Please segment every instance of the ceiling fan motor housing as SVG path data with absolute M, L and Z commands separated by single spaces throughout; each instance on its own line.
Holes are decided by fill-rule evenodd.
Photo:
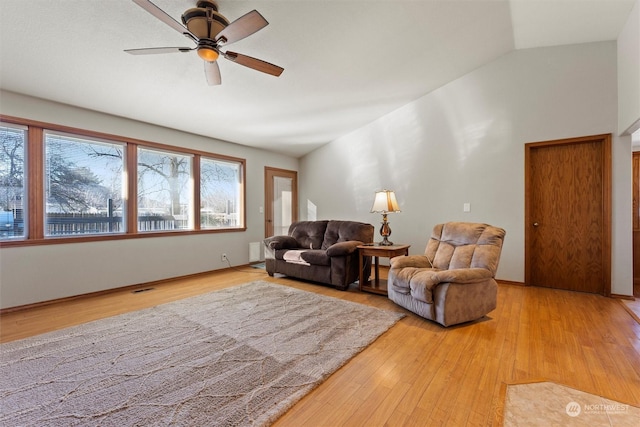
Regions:
M 201 0 L 197 2 L 197 7 L 189 9 L 182 14 L 182 21 L 191 33 L 200 39 L 208 39 L 215 40 L 217 34 L 229 25 L 229 21 L 222 15 L 218 11 L 217 5 L 213 2 L 208 0 Z
M 196 5 L 197 8 L 211 8 L 217 11 L 218 9 L 217 5 L 214 1 L 210 0 L 199 0 Z

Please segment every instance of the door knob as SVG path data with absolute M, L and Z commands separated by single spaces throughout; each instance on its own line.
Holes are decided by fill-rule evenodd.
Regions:
M 534 227 L 538 227 L 539 225 L 539 223 L 538 222 L 534 222 L 533 225 Z

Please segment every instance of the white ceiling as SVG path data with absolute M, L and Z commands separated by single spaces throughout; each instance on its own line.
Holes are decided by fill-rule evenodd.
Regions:
M 223 84 L 213 88 L 206 84 L 202 62 L 195 53 L 135 56 L 124 53 L 123 49 L 171 46 L 194 46 L 189 40 L 129 0 L 1 0 L 0 5 L 0 88 L 7 90 L 241 144 L 263 148 L 298 157 L 389 112 L 515 49 L 616 39 L 636 0 L 352 0 L 218 1 L 220 12 L 231 21 L 256 8 L 271 24 L 265 28 L 228 48 L 285 67 L 285 72 L 277 78 L 219 59 Z M 179 22 L 182 12 L 195 5 L 195 0 L 151 0 Z

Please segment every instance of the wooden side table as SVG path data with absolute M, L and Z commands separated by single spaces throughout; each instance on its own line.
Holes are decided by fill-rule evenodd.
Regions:
M 373 245 L 361 245 L 357 247 L 359 254 L 359 266 L 360 270 L 359 277 L 359 287 L 360 291 L 369 292 L 382 295 L 387 295 L 387 280 L 379 278 L 379 257 L 391 258 L 397 256 L 408 255 L 410 245 L 402 245 L 382 246 L 375 244 Z M 364 277 L 364 258 L 368 256 L 374 257 L 374 276 L 373 280 Z

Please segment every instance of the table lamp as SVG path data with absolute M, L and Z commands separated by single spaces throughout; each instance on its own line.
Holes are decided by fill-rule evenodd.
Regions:
M 380 233 L 383 239 L 378 245 L 385 246 L 390 246 L 394 244 L 387 239 L 391 234 L 391 229 L 387 220 L 387 214 L 391 212 L 400 212 L 394 191 L 387 190 L 376 191 L 373 205 L 371 209 L 371 213 L 382 213 L 383 218 L 382 225 L 380 229 Z

